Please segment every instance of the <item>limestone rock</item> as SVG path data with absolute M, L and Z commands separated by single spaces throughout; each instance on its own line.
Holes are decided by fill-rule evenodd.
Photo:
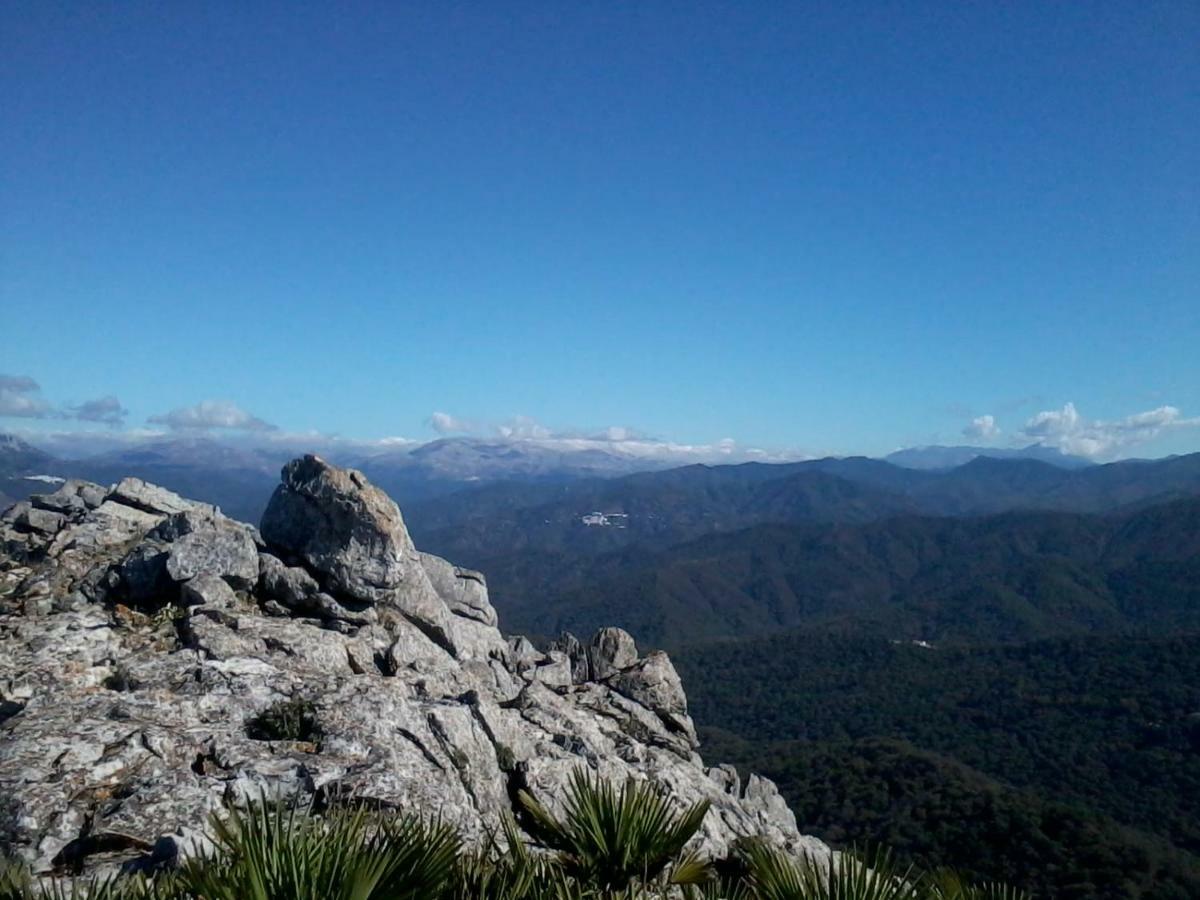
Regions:
M 248 588 L 256 582 L 259 576 L 258 552 L 251 530 L 213 511 L 195 509 L 173 514 L 153 529 L 149 537 L 170 542 L 166 563 L 167 574 L 177 582 L 185 581 L 203 572 L 218 575 L 238 588 Z
M 162 516 L 185 511 L 199 505 L 194 502 L 184 499 L 177 494 L 164 488 L 144 482 L 140 479 L 131 477 L 121 480 L 107 496 L 108 500 L 152 514 Z
M 592 638 L 587 649 L 590 677 L 600 681 L 634 664 L 638 658 L 638 652 L 632 636 L 620 628 L 610 627 L 600 629 Z
M 571 632 L 563 632 L 553 643 L 551 649 L 563 652 L 570 661 L 573 682 L 579 684 L 586 682 L 591 678 L 591 672 L 587 649 Z
M 492 627 L 498 623 L 496 613 L 489 601 L 485 577 L 480 573 L 458 567 L 432 554 L 420 553 L 420 560 L 435 590 L 452 613 L 481 622 Z
M 283 482 L 275 491 L 262 518 L 261 531 L 266 543 L 298 558 L 321 575 L 329 587 L 365 601 L 386 602 L 398 588 L 424 574 L 396 504 L 355 470 L 337 468 L 312 455 L 288 463 L 282 470 Z
M 585 646 L 564 636 L 545 654 L 523 637 L 506 641 L 497 628 L 481 577 L 415 551 L 395 505 L 359 475 L 310 457 L 290 464 L 263 523 L 264 551 L 251 528 L 154 486 L 126 478 L 112 493 L 77 485 L 0 516 L 0 819 L 5 844 L 43 873 L 72 853 L 87 874 L 161 863 L 200 850 L 208 816 L 263 795 L 302 802 L 338 794 L 387 808 L 416 809 L 439 815 L 473 842 L 493 833 L 522 785 L 559 812 L 570 774 L 582 765 L 610 779 L 653 779 L 684 804 L 709 800 L 698 848 L 719 857 L 738 836 L 756 834 L 797 851 L 826 854 L 824 844 L 798 834 L 794 818 L 771 783 L 724 767 L 706 768 L 698 755 L 682 686 L 665 654 L 640 658 L 629 634 L 605 628 Z M 275 705 L 297 699 L 310 703 L 321 729 L 320 742 L 275 738 L 252 725 Z M 53 533 L 17 521 L 34 509 L 63 516 Z M 115 852 L 91 856 L 83 836 L 104 836 Z
M 326 591 L 334 596 L 396 609 L 452 653 L 457 653 L 448 608 L 431 584 L 404 525 L 399 508 L 384 492 L 369 483 L 359 471 L 334 467 L 318 457 L 310 455 L 290 462 L 283 469 L 282 482 L 271 498 L 261 523 L 262 537 L 269 546 L 304 563 Z
M 694 726 L 687 712 L 687 703 L 681 680 L 668 656 L 661 651 L 655 651 L 609 678 L 607 683 L 616 691 L 660 715 L 670 728 L 683 732 L 695 743 L 696 737 Z

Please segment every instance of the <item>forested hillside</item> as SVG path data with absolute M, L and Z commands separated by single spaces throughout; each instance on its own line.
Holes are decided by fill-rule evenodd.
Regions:
M 989 648 L 933 649 L 906 643 L 794 632 L 758 640 L 707 644 L 675 653 L 694 713 L 714 751 L 776 778 L 811 827 L 835 840 L 886 839 L 917 859 L 979 860 L 979 874 L 1003 879 L 1022 867 L 1075 879 L 1087 870 L 1097 885 L 1107 882 L 1103 867 L 1121 865 L 1145 873 L 1160 868 L 1195 891 L 1200 880 L 1200 637 L 1059 640 Z M 1196 896 L 1165 891 L 1160 880 L 1144 878 L 1140 889 L 1078 896 Z
M 715 729 L 703 729 L 706 752 L 740 761 L 744 768 L 768 775 L 781 786 L 803 829 L 842 847 L 869 841 L 889 845 L 902 860 L 920 866 L 949 866 L 976 880 L 1008 879 L 1030 890 L 1035 897 L 1080 900 L 1087 898 L 1186 900 L 1200 895 L 1200 859 L 1176 849 L 1156 835 L 1119 825 L 1111 817 L 1078 805 L 1049 800 L 1038 791 L 1015 789 L 947 757 L 923 751 L 904 741 L 880 739 L 822 742 L 746 742 Z
M 1200 627 L 1200 500 L 1188 499 L 1116 517 L 1057 513 L 1014 513 L 971 519 L 903 516 L 861 525 L 761 526 L 731 534 L 713 535 L 655 553 L 638 547 L 586 561 L 566 554 L 522 554 L 495 562 L 489 573 L 499 605 L 514 629 L 551 635 L 561 630 L 586 631 L 606 622 L 626 627 L 641 640 L 670 648 L 690 641 L 759 634 L 800 626 L 835 632 L 937 641 L 1016 641 L 1086 633 L 1161 633 Z

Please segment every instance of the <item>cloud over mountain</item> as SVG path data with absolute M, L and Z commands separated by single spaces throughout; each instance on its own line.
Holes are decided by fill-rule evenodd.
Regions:
M 473 433 L 478 430 L 475 424 L 444 412 L 436 411 L 431 414 L 429 421 L 430 426 L 440 435 L 463 434 Z
M 223 429 L 256 432 L 274 431 L 277 427 L 249 413 L 231 402 L 209 400 L 190 406 L 176 408 L 164 414 L 155 415 L 148 418 L 148 423 L 164 425 L 173 430 L 198 430 Z
M 977 441 L 984 441 L 993 439 L 999 436 L 1001 430 L 996 424 L 994 416 L 989 414 L 976 417 L 962 430 L 963 437 Z
M 121 404 L 117 397 L 109 395 L 95 399 L 86 401 L 80 405 L 68 408 L 67 413 L 68 417 L 83 421 L 96 422 L 112 426 L 121 426 L 129 413 Z
M 46 418 L 52 414 L 52 406 L 41 396 L 40 384 L 28 376 L 0 374 L 0 416 L 31 418 Z
M 1060 410 L 1041 411 L 1027 421 L 1020 433 L 1025 438 L 1041 445 L 1056 448 L 1065 453 L 1092 458 L 1108 458 L 1130 448 L 1150 441 L 1168 429 L 1200 426 L 1200 418 L 1184 418 L 1177 407 L 1163 406 L 1112 421 L 1085 419 L 1071 401 Z

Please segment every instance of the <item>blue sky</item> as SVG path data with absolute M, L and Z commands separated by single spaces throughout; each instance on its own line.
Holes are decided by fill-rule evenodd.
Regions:
M 1200 450 L 1200 53 L 1200 7 L 1190 3 L 822 4 L 721 3 L 73 4 L 11 2 L 0 7 L 0 347 L 0 429 L 155 431 L 336 434 L 359 439 L 432 437 L 461 425 L 478 433 L 595 434 L 611 426 L 685 445 L 759 447 L 793 453 L 877 453 L 928 442 L 1050 443 L 1103 458 Z

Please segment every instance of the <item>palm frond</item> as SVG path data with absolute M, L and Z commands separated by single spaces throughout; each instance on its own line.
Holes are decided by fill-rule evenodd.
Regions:
M 527 816 L 527 828 L 534 838 L 558 853 L 562 868 L 574 878 L 607 891 L 624 890 L 636 880 L 645 885 L 658 877 L 681 853 L 685 845 L 698 830 L 710 805 L 702 801 L 681 812 L 648 782 L 626 781 L 619 790 L 608 782 L 593 778 L 582 768 L 572 773 L 562 822 L 527 792 L 522 791 L 518 798 Z M 687 874 L 698 878 L 696 863 L 689 863 Z

